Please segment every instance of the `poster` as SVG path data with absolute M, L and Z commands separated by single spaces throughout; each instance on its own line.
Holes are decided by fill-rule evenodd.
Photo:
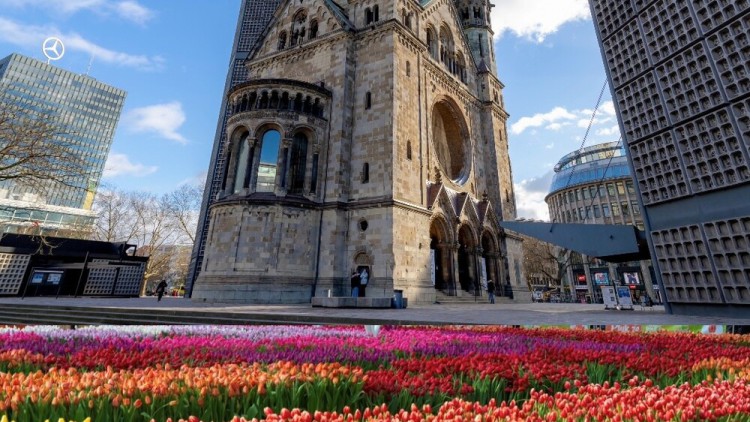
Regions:
M 603 302 L 605 305 L 605 309 L 611 308 L 615 308 L 617 305 L 617 300 L 614 287 L 610 286 L 601 286 L 601 290 L 602 294 Z
M 31 283 L 32 284 L 41 284 L 43 280 L 44 276 L 44 273 L 36 272 L 34 272 L 32 276 Z
M 435 250 L 431 248 L 430 253 L 430 276 L 432 284 L 432 286 L 435 286 L 436 280 L 436 273 L 435 275 L 436 270 L 435 255 Z
M 637 272 L 627 272 L 623 273 L 623 278 L 626 284 L 631 285 L 638 285 L 640 284 L 640 280 L 639 275 Z
M 632 308 L 633 305 L 632 300 L 630 289 L 628 286 L 617 286 L 617 299 L 620 305 L 624 307 Z
M 488 283 L 487 276 L 486 265 L 486 261 L 484 257 L 480 257 L 479 259 L 480 263 L 480 281 L 482 286 L 484 290 L 487 290 L 487 281 Z
M 594 273 L 594 278 L 596 286 L 597 285 L 608 285 L 609 283 L 609 273 L 600 272 L 598 273 Z
M 61 273 L 49 273 L 47 278 L 47 282 L 54 285 L 58 285 L 60 282 L 62 275 Z

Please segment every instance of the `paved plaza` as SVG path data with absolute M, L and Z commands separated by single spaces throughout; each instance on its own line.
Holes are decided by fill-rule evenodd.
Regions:
M 666 314 L 661 306 L 642 308 L 636 305 L 634 310 L 604 310 L 604 305 L 596 304 L 541 303 L 515 303 L 446 305 L 442 304 L 409 305 L 408 309 L 346 309 L 314 308 L 309 305 L 243 305 L 194 302 L 189 299 L 166 297 L 159 303 L 155 297 L 137 298 L 114 298 L 31 297 L 25 298 L 0 298 L 0 308 L 8 309 L 16 305 L 45 307 L 86 308 L 96 308 L 114 311 L 118 309 L 145 310 L 155 315 L 161 313 L 190 315 L 199 312 L 237 316 L 247 315 L 249 323 L 261 321 L 290 323 L 349 324 L 479 324 L 502 325 L 709 325 L 750 325 L 750 319 L 741 318 L 674 315 Z

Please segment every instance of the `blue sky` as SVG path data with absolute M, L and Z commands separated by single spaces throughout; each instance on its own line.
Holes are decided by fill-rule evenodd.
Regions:
M 14 52 L 44 60 L 40 46 L 46 37 L 57 36 L 66 44 L 66 54 L 56 65 L 68 70 L 89 75 L 128 92 L 122 117 L 118 126 L 105 173 L 104 182 L 126 190 L 143 190 L 158 193 L 168 192 L 185 183 L 203 184 L 208 165 L 239 7 L 241 0 L 0 0 L 0 58 Z M 579 148 L 605 77 L 600 55 L 586 0 L 494 0 L 493 24 L 496 34 L 496 53 L 500 78 L 505 85 L 505 106 L 511 116 L 508 126 L 510 150 L 520 217 L 547 219 L 546 206 L 543 202 L 555 163 L 563 155 Z M 608 87 L 597 117 L 585 145 L 618 140 L 619 136 Z

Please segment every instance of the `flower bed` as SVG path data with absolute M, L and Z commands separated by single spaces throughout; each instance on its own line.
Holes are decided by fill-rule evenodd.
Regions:
M 374 337 L 360 327 L 257 326 L 249 327 L 102 327 L 68 330 L 49 327 L 0 328 L 0 421 L 146 421 L 353 420 L 536 420 L 541 421 L 614 420 L 750 420 L 750 336 L 673 333 L 630 333 L 549 328 L 529 329 L 503 327 L 401 327 L 384 329 Z

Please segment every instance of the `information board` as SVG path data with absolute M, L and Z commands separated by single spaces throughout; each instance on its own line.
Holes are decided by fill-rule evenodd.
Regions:
M 616 293 L 614 287 L 610 286 L 601 286 L 601 290 L 602 294 L 603 302 L 605 305 L 605 309 L 614 308 L 617 306 L 617 302 Z
M 631 294 L 629 286 L 617 286 L 617 298 L 619 303 L 621 307 L 632 308 L 633 306 Z

